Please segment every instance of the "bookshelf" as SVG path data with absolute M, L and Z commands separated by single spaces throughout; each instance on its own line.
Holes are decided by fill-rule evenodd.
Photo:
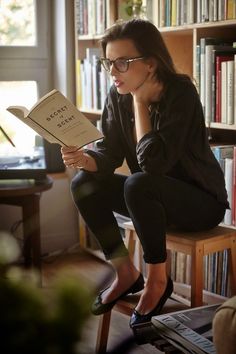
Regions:
M 177 1 L 175 3 L 184 3 L 187 9 L 186 14 L 184 10 L 179 8 L 179 16 L 173 13 L 170 7 L 168 11 L 162 5 L 169 6 L 176 1 L 146 0 L 146 4 L 148 8 L 149 19 L 157 26 L 161 33 L 173 59 L 176 67 L 179 72 L 187 73 L 196 81 L 198 64 L 197 59 L 197 49 L 200 44 L 200 39 L 209 37 L 216 38 L 221 38 L 226 41 L 236 42 L 236 4 L 230 11 L 231 1 L 212 1 L 208 4 L 217 4 L 217 11 L 209 7 L 207 13 L 206 9 L 200 9 L 201 0 Z M 95 30 L 89 33 L 83 34 L 78 34 L 77 28 L 78 24 L 78 13 L 83 0 L 75 0 L 75 45 L 76 51 L 75 56 L 77 64 L 76 68 L 77 88 L 76 92 L 77 104 L 82 111 L 86 114 L 88 118 L 95 121 L 99 120 L 102 109 L 101 108 L 81 106 L 81 81 L 79 80 L 78 61 L 83 61 L 86 57 L 86 52 L 87 48 L 99 48 L 99 40 L 101 37 L 101 33 L 97 34 Z M 235 124 L 226 124 L 213 121 L 206 124 L 210 139 L 213 144 L 232 144 L 236 145 L 236 112 L 234 112 Z M 103 2 L 105 10 L 103 20 L 104 28 L 113 24 L 120 16 L 121 12 L 120 7 L 123 0 L 100 0 L 95 3 Z M 85 229 L 81 221 L 80 234 L 84 245 L 86 238 Z M 123 173 L 128 173 L 127 166 L 123 165 L 120 170 Z M 228 5 L 228 7 L 223 9 L 223 5 Z M 170 12 L 169 20 L 167 11 Z M 236 224 L 231 226 L 236 229 Z M 98 255 L 98 250 L 93 251 Z M 178 16 L 173 20 L 174 15 Z M 236 86 L 236 77 L 235 79 L 235 88 Z M 233 96 L 236 97 L 236 92 Z

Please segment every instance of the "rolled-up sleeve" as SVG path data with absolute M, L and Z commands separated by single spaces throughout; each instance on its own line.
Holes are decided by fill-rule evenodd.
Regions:
M 188 146 L 188 142 L 195 129 L 199 129 L 199 124 L 202 124 L 195 113 L 197 99 L 192 85 L 188 85 L 186 90 L 174 91 L 172 96 L 168 101 L 168 105 L 164 106 L 160 113 L 159 124 L 159 128 L 144 135 L 137 144 L 136 149 L 137 159 L 140 167 L 143 171 L 160 175 L 166 174 L 177 162 L 180 158 L 184 156 L 184 151 Z
M 124 153 L 120 138 L 122 136 L 119 132 L 120 128 L 114 113 L 114 107 L 110 95 L 106 98 L 104 109 L 101 117 L 102 129 L 103 134 L 104 138 L 96 143 L 94 150 L 87 150 L 87 153 L 91 155 L 95 160 L 97 164 L 99 174 L 109 174 L 113 173 L 116 168 L 122 165 L 124 158 Z

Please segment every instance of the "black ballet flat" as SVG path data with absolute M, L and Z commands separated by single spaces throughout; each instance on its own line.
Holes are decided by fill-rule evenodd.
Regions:
M 136 293 L 140 291 L 144 288 L 144 279 L 142 274 L 140 273 L 139 277 L 137 279 L 132 285 L 130 288 L 129 288 L 118 297 L 114 300 L 108 303 L 103 304 L 102 301 L 102 296 L 103 292 L 108 288 L 106 288 L 100 292 L 98 296 L 96 298 L 92 306 L 91 311 L 94 315 L 100 315 L 107 312 L 111 310 L 118 300 L 127 295 L 132 293 L 132 294 Z
M 170 277 L 168 279 L 167 285 L 165 291 L 155 308 L 147 314 L 143 315 L 139 314 L 137 310 L 134 310 L 131 316 L 130 321 L 130 327 L 132 328 L 136 326 L 136 325 L 140 325 L 144 323 L 150 322 L 152 317 L 156 315 L 160 314 L 161 311 L 164 305 L 167 300 L 171 295 L 173 291 L 173 282 Z

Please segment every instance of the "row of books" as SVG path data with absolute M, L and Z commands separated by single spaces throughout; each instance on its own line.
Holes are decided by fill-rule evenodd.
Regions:
M 220 38 L 215 38 L 207 37 L 205 38 L 200 38 L 200 42 L 196 49 L 196 66 L 195 71 L 196 85 L 198 89 L 205 116 L 206 123 L 208 126 L 211 122 L 215 122 L 227 124 L 236 124 L 235 114 L 236 116 L 236 49 L 235 42 L 227 42 Z
M 189 24 L 198 23 L 217 21 L 223 20 L 234 19 L 236 18 L 236 4 L 234 0 L 157 0 L 157 27 L 181 26 Z
M 230 291 L 228 275 L 228 250 L 212 253 L 204 256 L 204 289 L 209 292 L 217 294 L 223 296 L 229 296 Z M 171 277 L 173 281 L 184 284 L 191 285 L 191 256 L 180 252 L 171 251 Z
M 86 48 L 86 56 L 83 60 L 77 59 L 76 67 L 77 73 L 76 72 L 77 84 L 77 106 L 82 110 L 100 110 L 102 109 L 108 92 L 111 85 L 111 77 L 105 71 L 101 66 L 100 60 L 100 50 L 97 48 Z
M 103 34 L 106 28 L 110 26 L 110 19 L 108 15 L 106 15 L 110 13 L 109 0 L 75 0 L 75 21 L 78 35 L 99 35 Z
M 221 295 L 221 296 L 230 297 L 230 293 L 229 270 L 229 266 L 228 268 L 229 260 L 228 262 L 229 257 L 228 250 L 216 252 L 204 256 L 204 289 L 210 292 Z

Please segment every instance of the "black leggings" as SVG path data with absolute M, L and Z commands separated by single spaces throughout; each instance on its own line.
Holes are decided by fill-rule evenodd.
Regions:
M 124 176 L 115 174 L 106 179 L 101 180 L 92 173 L 81 171 L 72 179 L 71 189 L 74 201 L 87 225 L 94 235 L 99 243 L 107 260 L 120 256 L 126 256 L 128 252 L 124 245 L 116 219 L 113 214 L 113 211 L 131 218 L 143 249 L 145 262 L 154 264 L 166 261 L 166 242 L 165 238 L 167 227 L 173 225 L 185 231 L 197 231 L 206 230 L 216 226 L 222 221 L 225 211 L 225 206 L 208 193 L 192 185 L 176 179 L 165 176 L 153 176 L 143 172 L 138 172 L 130 176 Z

